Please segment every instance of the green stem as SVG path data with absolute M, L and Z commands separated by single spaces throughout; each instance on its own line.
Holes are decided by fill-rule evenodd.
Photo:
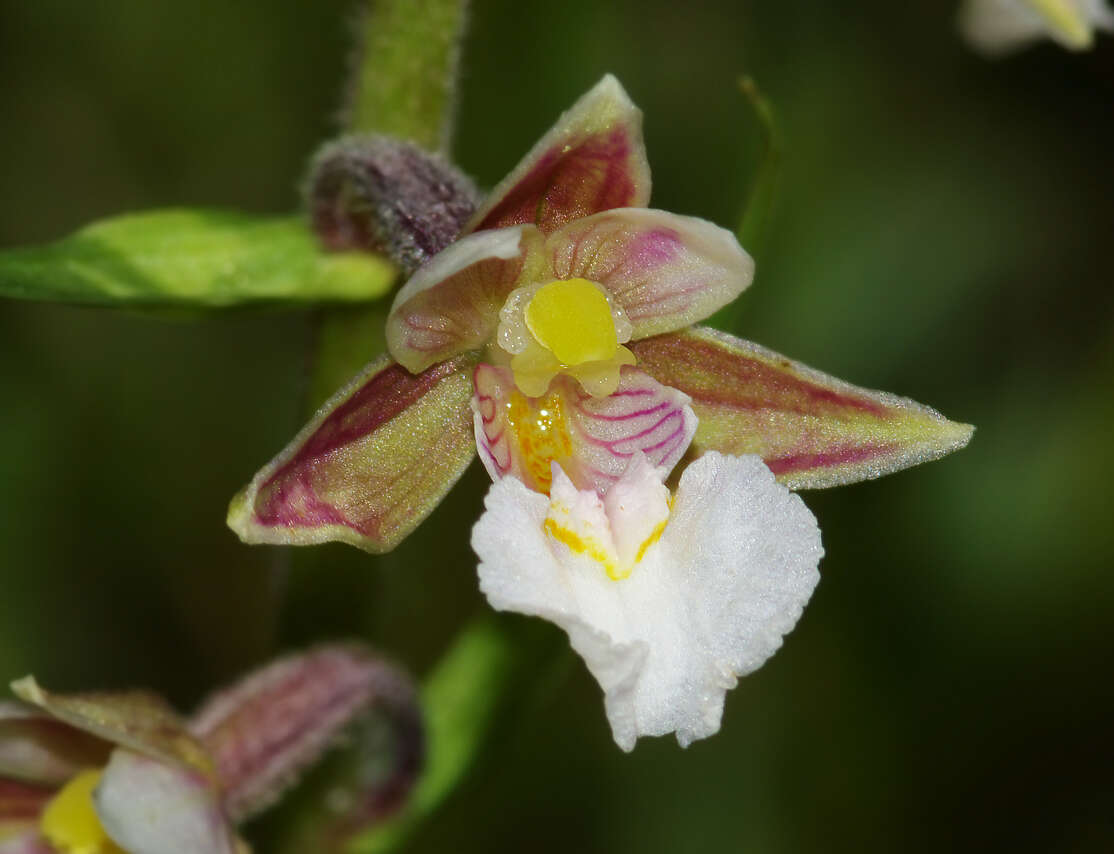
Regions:
M 356 133 L 381 133 L 412 140 L 428 149 L 448 152 L 455 100 L 459 47 L 466 21 L 467 0 L 371 0 L 360 27 L 360 49 L 350 85 L 347 130 Z M 384 306 L 378 305 L 364 310 L 341 309 L 321 311 L 317 321 L 317 348 L 309 382 L 310 412 L 383 349 Z
M 738 80 L 739 89 L 747 100 L 758 122 L 761 141 L 761 151 L 736 232 L 739 243 L 758 261 L 761 255 L 766 231 L 778 188 L 782 157 L 782 140 L 772 106 L 751 77 L 743 76 Z M 707 322 L 713 326 L 735 332 L 742 307 L 742 300 L 738 300 L 714 314 Z
M 751 186 L 737 232 L 737 236 L 741 244 L 757 257 L 761 249 L 770 214 L 776 194 L 782 159 L 782 141 L 772 107 L 751 76 L 742 76 L 739 81 L 739 88 L 748 101 L 759 123 L 762 143 L 762 149 L 756 174 Z
M 411 140 L 428 149 L 448 153 L 455 100 L 460 39 L 466 25 L 467 0 L 373 0 L 360 28 L 361 51 L 359 64 L 354 73 L 347 127 L 351 132 L 377 132 Z

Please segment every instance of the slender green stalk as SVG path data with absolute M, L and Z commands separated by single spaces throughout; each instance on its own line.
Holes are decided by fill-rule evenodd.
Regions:
M 373 0 L 360 25 L 361 51 L 353 77 L 353 86 L 348 107 L 347 128 L 354 132 L 377 132 L 411 140 L 428 149 L 448 153 L 455 102 L 459 45 L 466 21 L 467 3 L 463 0 Z
M 778 189 L 783 151 L 781 134 L 771 104 L 751 77 L 744 75 L 738 81 L 739 87 L 758 121 L 761 143 L 761 150 L 736 232 L 740 244 L 758 261 L 761 257 L 766 231 Z M 743 307 L 743 301 L 737 300 L 712 316 L 708 322 L 711 326 L 737 332 L 737 322 Z
M 753 255 L 757 256 L 761 249 L 765 232 L 777 190 L 782 158 L 782 139 L 771 104 L 750 76 L 742 76 L 739 81 L 739 88 L 748 101 L 759 123 L 762 145 L 758 167 L 751 185 L 736 234 L 741 244 Z
M 346 131 L 358 133 L 381 133 L 409 139 L 428 149 L 448 152 L 456 92 L 459 49 L 466 21 L 468 0 L 371 0 L 359 26 L 360 43 L 348 93 Z M 309 385 L 310 412 L 382 350 L 386 305 L 379 303 L 364 310 L 327 310 L 320 313 L 317 322 L 317 342 Z

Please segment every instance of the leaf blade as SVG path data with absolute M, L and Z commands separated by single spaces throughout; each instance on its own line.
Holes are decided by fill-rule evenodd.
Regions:
M 40 246 L 0 250 L 0 297 L 106 306 L 148 308 L 226 308 L 245 304 L 370 301 L 388 292 L 396 275 L 388 263 L 369 254 L 321 252 L 307 226 L 296 216 L 261 216 L 207 209 L 162 209 L 101 219 L 58 241 Z

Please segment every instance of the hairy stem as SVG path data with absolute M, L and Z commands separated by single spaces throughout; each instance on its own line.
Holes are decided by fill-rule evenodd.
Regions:
M 352 132 L 376 132 L 410 140 L 429 150 L 447 153 L 451 140 L 452 121 L 455 103 L 459 46 L 467 15 L 467 0 L 372 0 L 360 24 L 360 48 L 353 74 L 347 113 L 347 129 Z
M 467 0 L 371 0 L 359 24 L 359 45 L 349 87 L 345 130 L 354 133 L 380 133 L 408 139 L 428 149 L 448 152 L 456 93 L 459 48 L 466 22 Z M 365 310 L 339 309 L 322 311 L 317 318 L 317 343 L 310 374 L 309 391 L 310 412 L 384 348 L 383 331 L 387 305 L 379 303 Z

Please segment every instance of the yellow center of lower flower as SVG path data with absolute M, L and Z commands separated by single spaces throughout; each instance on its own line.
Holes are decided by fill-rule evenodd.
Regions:
M 95 811 L 92 796 L 94 790 L 101 778 L 101 770 L 91 769 L 81 772 L 68 782 L 47 805 L 40 819 L 40 832 L 57 850 L 66 854 L 126 854 L 106 833 Z
M 585 279 L 577 278 L 552 282 L 539 289 L 525 308 L 525 320 L 528 328 L 540 344 L 549 349 L 560 362 L 569 367 L 586 362 L 607 360 L 614 356 L 619 344 L 609 302 L 596 285 Z

